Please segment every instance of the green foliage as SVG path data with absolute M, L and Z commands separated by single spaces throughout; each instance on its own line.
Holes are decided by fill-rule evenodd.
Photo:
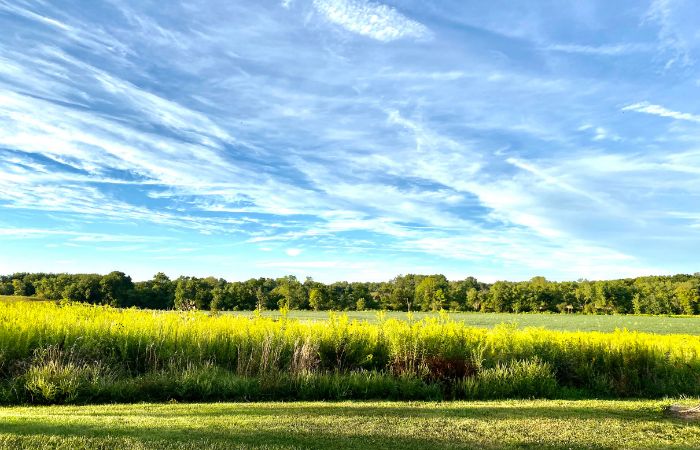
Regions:
M 424 278 L 418 284 L 415 289 L 415 298 L 417 303 L 423 311 L 438 311 L 443 309 L 446 305 L 446 297 L 445 293 L 449 290 L 449 285 L 447 279 L 442 275 L 432 275 Z
M 327 309 L 328 305 L 328 301 L 327 296 L 323 289 L 319 288 L 312 288 L 309 293 L 309 306 L 314 310 L 322 310 Z
M 273 289 L 272 294 L 278 297 L 278 307 L 285 307 L 289 309 L 305 309 L 308 305 L 308 297 L 303 285 L 299 282 L 295 276 L 290 275 L 277 280 L 277 286 Z
M 209 310 L 213 299 L 213 295 L 212 291 L 218 287 L 217 279 L 211 278 L 202 279 L 194 277 L 179 277 L 176 282 L 174 304 L 174 308 L 182 310 Z
M 24 381 L 24 386 L 31 402 L 36 403 L 73 403 L 81 399 L 89 391 L 106 380 L 112 380 L 106 376 L 108 371 L 102 361 L 86 362 L 77 358 L 75 353 L 62 351 L 58 345 L 54 345 L 36 349 L 33 361 L 22 378 Z
M 108 274 L 101 278 L 100 283 L 100 290 L 102 295 L 103 303 L 113 306 L 120 306 L 125 303 L 129 303 L 129 297 L 133 290 L 134 286 L 131 277 L 127 276 L 122 272 L 115 271 Z
M 316 399 L 365 398 L 480 398 L 578 395 L 582 396 L 641 397 L 700 394 L 700 337 L 684 335 L 655 335 L 623 331 L 611 333 L 583 332 L 559 332 L 533 328 L 519 329 L 512 325 L 491 329 L 473 328 L 452 320 L 449 313 L 442 311 L 438 317 L 402 321 L 381 316 L 379 324 L 351 321 L 346 316 L 332 313 L 325 322 L 296 321 L 284 314 L 281 320 L 190 312 L 161 312 L 72 304 L 60 305 L 50 302 L 7 302 L 0 311 L 0 401 L 11 403 L 31 403 L 157 400 L 166 395 L 176 399 L 310 398 Z
M 556 396 L 559 390 L 558 384 L 550 364 L 541 362 L 537 357 L 531 360 L 517 360 L 506 363 L 498 363 L 494 368 L 487 368 L 478 372 L 475 376 L 464 379 L 462 386 L 466 398 L 481 399 L 510 398 L 550 398 Z
M 134 283 L 123 272 L 113 272 L 103 276 L 92 274 L 73 275 L 67 274 L 20 273 L 0 277 L 0 293 L 29 296 L 50 300 L 66 300 L 123 307 L 133 306 L 154 309 L 209 310 L 221 311 L 268 310 L 286 306 L 291 310 L 305 309 L 347 311 L 352 310 L 383 309 L 397 311 L 435 311 L 446 309 L 453 311 L 512 312 L 550 312 L 596 314 L 700 314 L 700 275 L 679 275 L 603 281 L 550 282 L 543 277 L 533 277 L 530 281 L 518 282 L 498 281 L 493 284 L 482 283 L 472 277 L 448 282 L 444 275 L 400 275 L 387 282 L 336 282 L 328 285 L 308 278 L 302 283 L 294 275 L 276 279 L 262 278 L 234 282 L 213 278 L 181 277 L 172 281 L 163 273 L 156 274 L 153 279 Z

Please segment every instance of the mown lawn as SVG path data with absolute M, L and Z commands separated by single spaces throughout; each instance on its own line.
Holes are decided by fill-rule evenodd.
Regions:
M 700 424 L 664 417 L 662 410 L 668 401 L 515 401 L 427 403 L 422 402 L 248 403 L 188 404 L 150 404 L 83 406 L 15 407 L 0 408 L 0 448 L 66 448 L 174 448 L 178 449 L 241 448 L 276 448 L 359 449 L 380 448 L 408 450 L 422 448 L 546 448 L 566 449 L 651 448 L 700 449 Z

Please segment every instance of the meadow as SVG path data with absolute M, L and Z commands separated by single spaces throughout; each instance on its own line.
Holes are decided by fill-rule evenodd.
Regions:
M 700 449 L 700 424 L 664 417 L 663 408 L 669 402 L 656 400 L 605 401 L 599 400 L 568 401 L 554 400 L 506 400 L 502 401 L 441 402 L 277 402 L 184 404 L 180 403 L 84 406 L 0 407 L 0 449 L 101 449 L 124 448 L 147 449 L 328 449 L 359 449 L 376 448 L 408 450 L 426 448 L 442 448 L 622 449 L 635 448 Z
M 648 333 L 663 334 L 685 334 L 700 335 L 700 316 L 648 315 L 617 314 L 610 315 L 519 313 L 448 312 L 450 320 L 472 327 L 482 327 L 491 328 L 505 324 L 520 328 L 541 327 L 552 330 L 567 331 L 587 331 L 610 332 L 623 329 Z M 378 323 L 382 318 L 405 321 L 439 317 L 437 312 L 415 312 L 410 314 L 394 311 L 379 312 L 375 311 L 345 311 L 341 313 L 351 320 Z M 314 321 L 325 321 L 334 314 L 325 311 L 289 311 L 286 316 L 291 319 Z M 279 310 L 262 311 L 262 317 L 277 318 L 281 316 Z M 256 316 L 254 311 L 237 311 L 226 313 L 248 317 Z
M 399 320 L 379 314 L 375 323 L 352 320 L 346 315 L 328 315 L 325 321 L 296 320 L 285 315 L 278 318 L 197 312 L 137 310 L 88 305 L 17 301 L 4 303 L 0 313 L 0 404 L 96 403 L 145 401 L 312 400 L 371 399 L 430 400 L 517 398 L 596 398 L 690 396 L 700 395 L 700 337 L 686 334 L 662 335 L 620 330 L 611 333 L 552 330 L 501 325 L 490 328 L 469 326 L 445 313 L 421 319 Z
M 561 331 L 586 331 L 613 332 L 617 330 L 625 330 L 659 334 L 681 334 L 700 335 L 700 316 L 674 315 L 645 315 L 623 314 L 599 315 L 583 314 L 533 313 L 495 313 L 473 312 L 451 312 L 447 312 L 449 320 L 462 323 L 470 327 L 480 327 L 491 328 L 506 324 L 517 328 L 538 327 Z M 304 321 L 326 321 L 339 314 L 351 320 L 376 324 L 384 320 L 392 319 L 400 321 L 419 321 L 432 318 L 441 318 L 440 314 L 435 312 L 415 312 L 409 313 L 396 311 L 344 311 L 340 312 L 297 310 L 291 310 L 283 314 L 289 319 Z M 259 317 L 278 319 L 282 317 L 280 310 L 266 310 L 259 313 L 255 311 L 225 311 L 220 313 L 250 318 Z M 46 302 L 46 300 L 22 296 L 0 296 L 0 303 L 21 302 Z

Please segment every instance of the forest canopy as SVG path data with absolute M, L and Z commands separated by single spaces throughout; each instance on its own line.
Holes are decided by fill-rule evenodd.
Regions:
M 124 307 L 164 309 L 230 311 L 260 309 L 365 310 L 379 309 L 403 311 L 433 311 L 438 310 L 500 312 L 546 312 L 604 314 L 700 314 L 700 272 L 693 275 L 653 276 L 613 280 L 552 282 L 540 276 L 521 282 L 500 281 L 490 284 L 471 277 L 460 280 L 449 280 L 443 275 L 400 275 L 387 282 L 335 282 L 327 285 L 307 277 L 302 281 L 291 275 L 279 278 L 258 278 L 231 282 L 215 277 L 200 278 L 184 276 L 172 280 L 163 273 L 156 274 L 151 280 L 135 282 L 125 273 L 116 271 L 106 275 L 88 274 L 17 273 L 0 277 L 0 295 L 28 296 L 49 300 L 63 300 Z

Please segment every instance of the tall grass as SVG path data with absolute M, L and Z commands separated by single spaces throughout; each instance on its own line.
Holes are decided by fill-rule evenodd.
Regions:
M 378 324 L 350 321 L 345 316 L 331 316 L 328 322 L 304 322 L 286 319 L 249 318 L 193 312 L 160 312 L 81 305 L 18 302 L 3 304 L 0 313 L 0 403 L 34 402 L 133 401 L 152 399 L 194 399 L 476 398 L 557 396 L 572 392 L 581 396 L 629 396 L 700 395 L 700 337 L 685 335 L 656 335 L 623 331 L 613 333 L 552 331 L 501 326 L 493 329 L 471 328 L 443 317 L 418 321 L 381 320 Z

